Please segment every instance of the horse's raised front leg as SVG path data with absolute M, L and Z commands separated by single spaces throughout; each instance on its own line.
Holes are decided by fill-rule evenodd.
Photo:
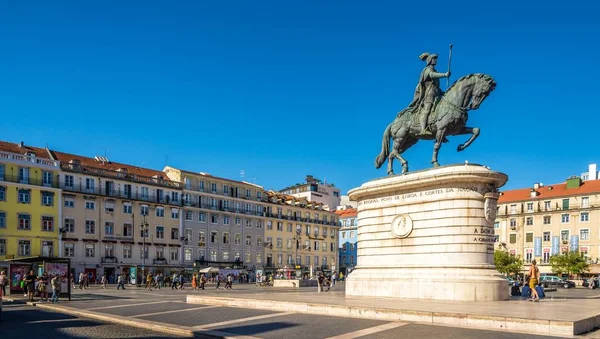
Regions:
M 445 136 L 446 129 L 441 129 L 437 131 L 436 136 L 436 141 L 435 141 L 433 153 L 431 162 L 435 168 L 439 166 L 438 160 L 438 153 Z
M 457 148 L 457 151 L 462 151 L 465 149 L 475 141 L 479 135 L 480 133 L 480 128 L 464 127 L 460 132 L 455 135 L 458 135 L 471 134 L 471 136 L 464 144 L 460 144 Z

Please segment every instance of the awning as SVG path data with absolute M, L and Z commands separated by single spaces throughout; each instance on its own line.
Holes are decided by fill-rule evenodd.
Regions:
M 202 269 L 197 272 L 202 273 L 218 273 L 220 269 L 212 267 L 208 267 L 203 269 Z

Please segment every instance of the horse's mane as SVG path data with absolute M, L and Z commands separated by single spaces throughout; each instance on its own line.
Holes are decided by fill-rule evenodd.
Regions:
M 477 77 L 482 78 L 487 81 L 491 83 L 495 80 L 490 76 L 486 74 L 480 73 L 472 73 L 474 74 L 469 74 L 464 76 L 460 78 L 450 85 L 446 91 L 446 93 L 450 91 L 457 84 L 463 81 L 469 79 L 473 77 Z

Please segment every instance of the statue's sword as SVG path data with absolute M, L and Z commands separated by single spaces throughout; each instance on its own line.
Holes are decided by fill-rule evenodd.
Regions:
M 451 43 L 449 46 L 449 52 L 448 67 L 448 71 L 449 73 L 451 69 L 452 51 L 453 46 Z M 449 76 L 447 79 L 447 84 L 446 88 L 450 87 L 449 86 L 450 78 Z

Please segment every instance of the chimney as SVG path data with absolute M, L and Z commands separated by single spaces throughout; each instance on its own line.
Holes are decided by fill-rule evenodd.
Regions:
M 24 147 L 24 143 L 22 140 L 19 144 L 19 147 L 22 148 Z
M 589 180 L 597 180 L 598 178 L 597 165 L 595 164 L 590 164 L 589 166 L 589 170 L 588 172 L 589 176 Z

